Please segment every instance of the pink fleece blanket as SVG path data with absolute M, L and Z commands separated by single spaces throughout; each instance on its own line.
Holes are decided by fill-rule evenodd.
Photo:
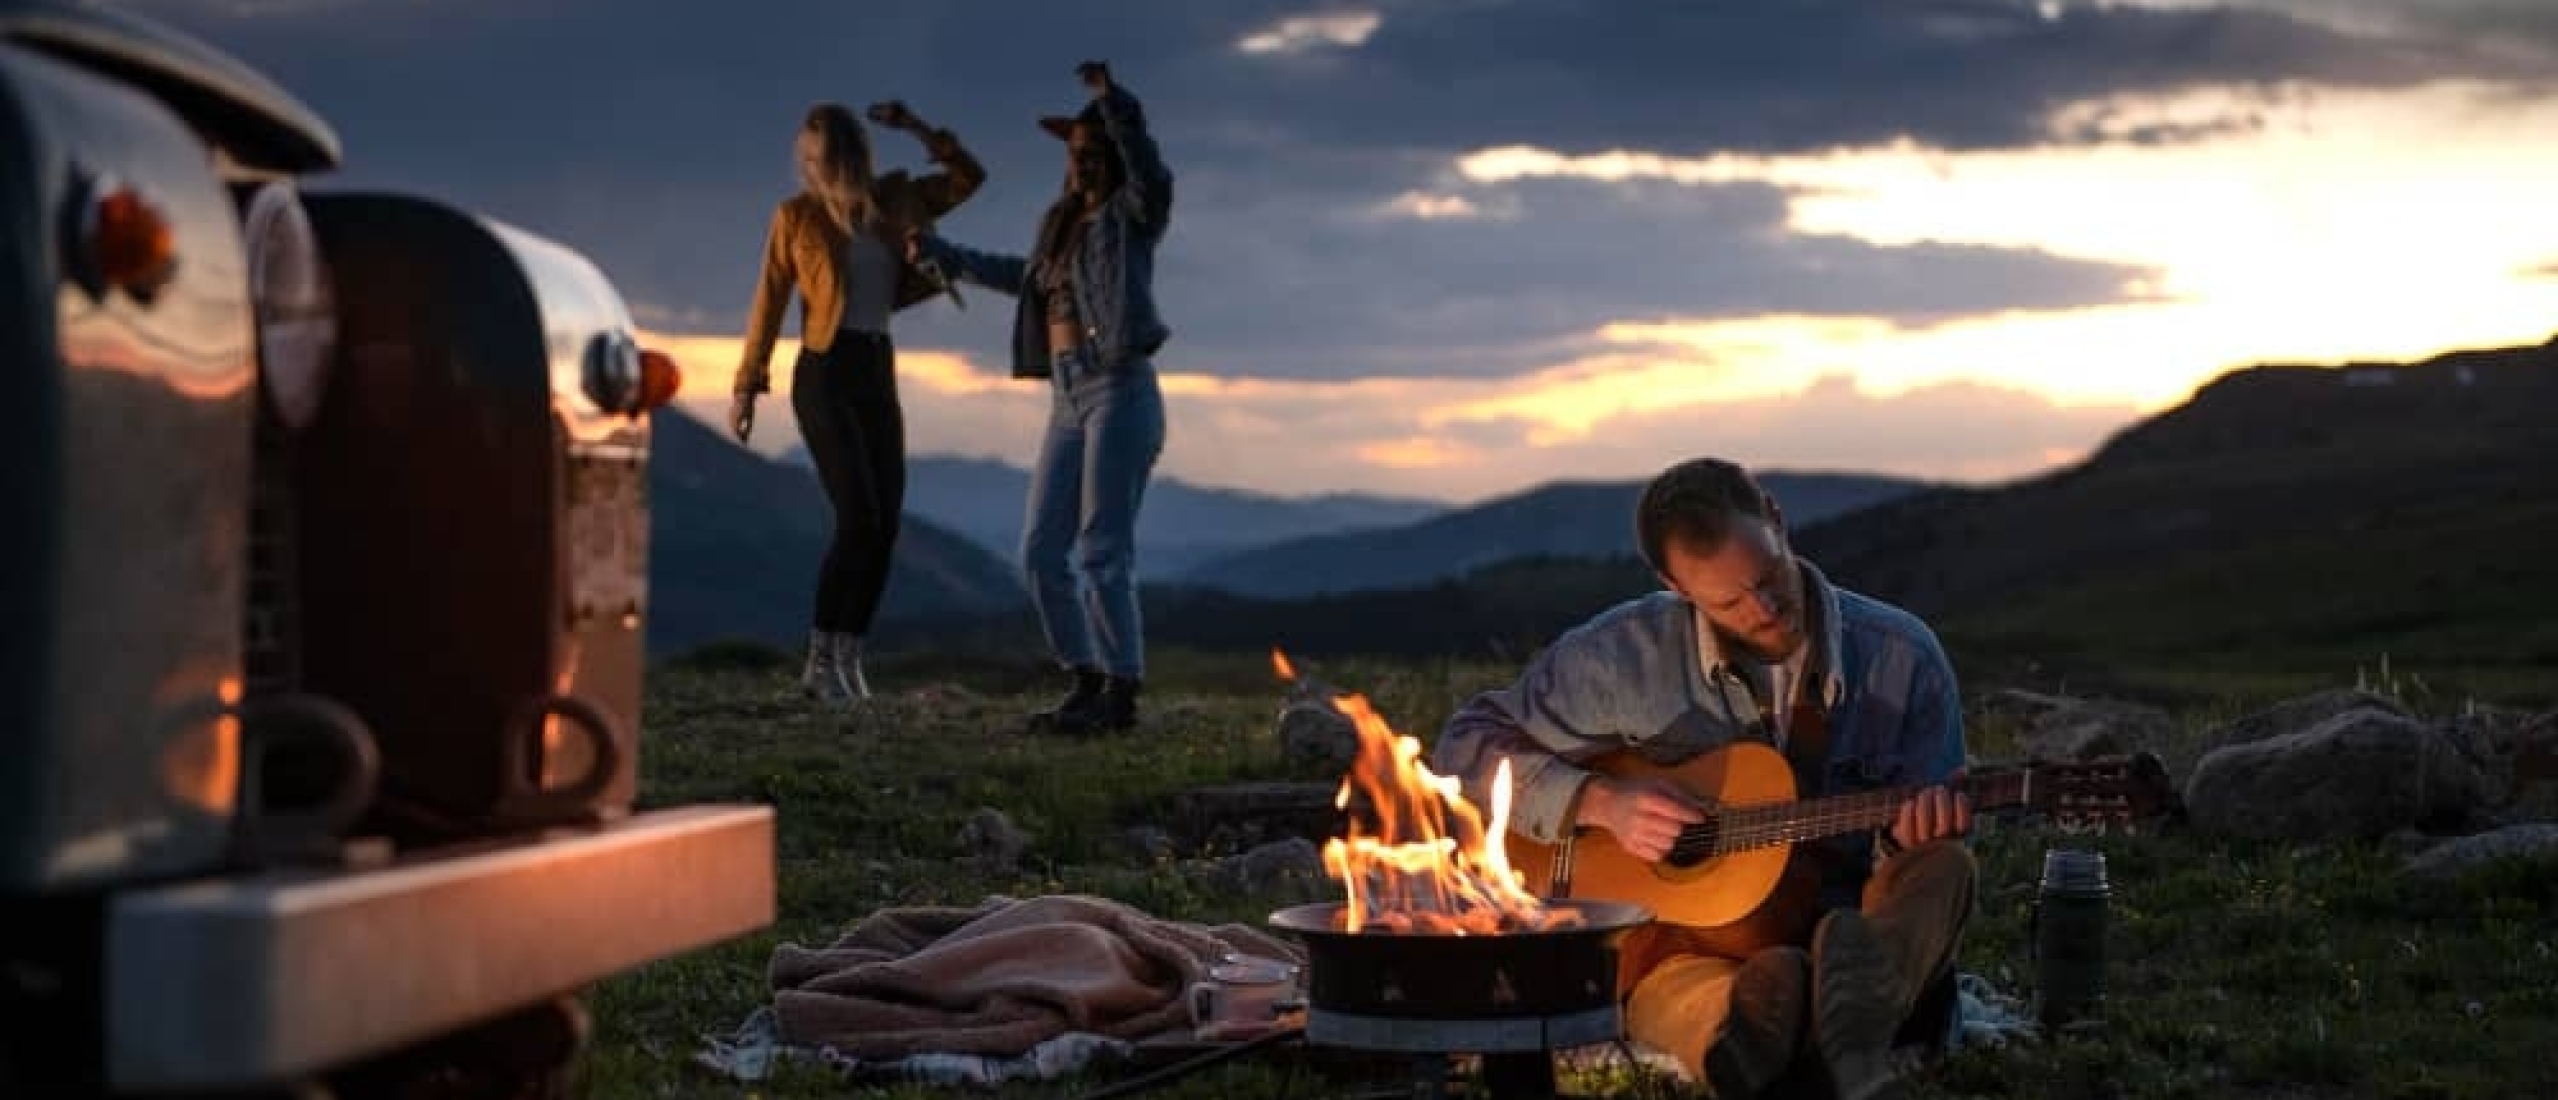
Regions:
M 794 1045 L 827 1046 L 863 1059 L 895 1059 L 923 1053 L 1014 1055 L 1070 1030 L 1136 1040 L 1189 1027 L 1185 990 L 1230 952 L 1303 962 L 1299 945 L 1244 924 L 1205 925 L 1163 920 L 1111 899 L 1061 894 L 1022 900 L 994 897 L 974 908 L 922 907 L 883 910 L 863 920 L 828 947 L 815 950 L 785 943 L 772 956 L 769 974 L 781 1036 Z

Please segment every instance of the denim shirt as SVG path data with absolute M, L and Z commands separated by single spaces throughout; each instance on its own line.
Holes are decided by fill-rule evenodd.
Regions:
M 1115 371 L 1133 358 L 1153 355 L 1171 335 L 1154 300 L 1152 285 L 1155 251 L 1167 231 L 1174 180 L 1145 124 L 1141 105 L 1125 88 L 1115 84 L 1094 101 L 1104 129 L 1120 155 L 1123 178 L 1082 236 L 1074 261 L 1075 315 L 1083 321 L 1088 348 L 1102 371 Z M 975 250 L 927 235 L 920 243 L 926 256 L 960 278 L 1016 296 L 1012 373 L 1017 377 L 1047 377 L 1051 372 L 1045 293 L 1030 277 L 1028 258 Z M 1046 238 L 1049 221 L 1076 215 L 1071 194 L 1050 207 L 1033 242 Z
M 1673 765 L 1741 740 L 1761 741 L 1761 710 L 1742 676 L 1726 659 L 1695 605 L 1673 592 L 1659 592 L 1620 604 L 1567 633 L 1533 659 L 1516 685 L 1475 696 L 1451 717 L 1431 752 L 1433 770 L 1461 778 L 1468 797 L 1484 807 L 1499 763 L 1510 761 L 1515 792 L 1509 828 L 1528 838 L 1551 844 L 1571 832 L 1589 760 L 1614 751 L 1630 751 L 1657 765 Z M 1944 782 L 1965 765 L 1966 752 L 1958 688 L 1948 659 L 1932 630 L 1909 612 L 1834 586 L 1809 562 L 1802 562 L 1808 601 L 1817 601 L 1821 630 L 1814 667 L 1828 671 L 1817 693 L 1827 712 L 1828 758 L 1801 797 Z M 1823 893 L 1831 903 L 1870 872 L 1874 843 L 1863 834 L 1826 841 L 1837 872 Z

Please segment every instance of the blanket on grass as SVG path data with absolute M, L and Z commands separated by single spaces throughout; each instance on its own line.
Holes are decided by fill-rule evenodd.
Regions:
M 1255 955 L 1303 963 L 1299 945 L 1242 923 L 1212 926 L 1162 919 L 1120 902 L 1081 894 L 1019 899 L 992 897 L 974 907 L 896 907 L 872 914 L 825 947 L 780 946 L 768 968 L 779 1039 L 787 1045 L 828 1048 L 863 1060 L 892 1060 L 924 1053 L 1017 1056 L 1044 1042 L 1072 1032 L 1134 1040 L 1188 1029 L 1187 989 L 1226 955 Z

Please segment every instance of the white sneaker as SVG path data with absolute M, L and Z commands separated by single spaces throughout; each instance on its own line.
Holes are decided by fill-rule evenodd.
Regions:
M 843 684 L 849 700 L 868 700 L 872 694 L 861 666 L 862 639 L 859 635 L 839 634 L 835 636 L 834 662 L 839 681 Z
M 799 684 L 803 694 L 812 699 L 826 704 L 841 704 L 853 698 L 853 690 L 845 679 L 838 656 L 839 639 L 845 636 L 823 631 L 811 630 L 808 652 Z

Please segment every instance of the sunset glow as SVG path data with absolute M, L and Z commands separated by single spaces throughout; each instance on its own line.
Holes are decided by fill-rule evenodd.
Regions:
M 2160 269 L 2157 285 L 2134 288 L 2154 303 L 1974 319 L 1923 331 L 1806 321 L 1807 331 L 1775 338 L 1788 352 L 1759 356 L 1782 319 L 1655 328 L 1711 361 L 1749 349 L 1761 366 L 1792 374 L 1843 367 L 1878 393 L 1958 378 L 2016 387 L 2068 403 L 2128 402 L 2149 410 L 2177 401 L 2217 372 L 2245 363 L 2421 357 L 2450 348 L 2541 342 L 2558 324 L 2558 283 L 2540 273 L 2558 251 L 2558 206 L 2540 199 L 2558 188 L 2558 98 L 2518 99 L 2511 90 L 2453 83 L 2401 92 L 2296 91 L 2263 100 L 2220 95 L 2079 105 L 2056 116 L 2055 130 L 2083 130 L 2095 118 L 2114 131 L 2242 118 L 2250 124 L 2188 145 L 2126 144 L 1954 153 L 1902 145 L 1808 157 L 1716 156 L 1685 160 L 1629 151 L 1571 158 L 1523 146 L 1485 150 L 1458 162 L 1465 178 L 1492 185 L 1530 177 L 1774 184 L 1791 190 L 1789 228 L 1891 246 L 1928 242 L 2023 248 Z
M 1590 476 L 1636 476 L 1656 461 L 1647 448 L 1681 438 L 1752 439 L 1766 465 L 1842 465 L 1929 477 L 2005 478 L 2076 460 L 2114 427 L 2176 403 L 2219 372 L 2251 363 L 2414 359 L 2460 347 L 2539 343 L 2558 324 L 2558 160 L 2558 97 L 2522 98 L 2508 88 L 2446 82 L 2400 91 L 2301 89 L 2080 103 L 2052 115 L 2054 134 L 2198 133 L 2185 143 L 2123 140 L 1962 153 L 1898 144 L 1804 156 L 1715 155 L 1686 158 L 1629 150 L 1572 157 L 1526 145 L 1489 148 L 1455 158 L 1448 187 L 1380 196 L 1380 216 L 1460 220 L 1520 209 L 1511 188 L 1531 180 L 1776 185 L 1787 194 L 1787 230 L 1893 248 L 1927 243 L 2018 249 L 2157 272 L 2111 305 L 1955 317 L 1920 325 L 1876 317 L 1777 312 L 1745 317 L 1627 318 L 1596 323 L 1538 369 L 1500 379 L 1271 380 L 1168 352 L 1161 364 L 1175 423 L 1164 465 L 1174 475 L 1277 492 L 1370 488 L 1469 499 L 1569 471 Z M 899 353 L 913 447 L 1030 461 L 1047 395 L 961 354 L 926 348 Z M 1993 401 L 2066 425 L 2009 446 L 1877 453 L 1850 445 L 1811 403 L 1853 398 L 1860 426 L 1950 403 Z M 654 336 L 688 366 L 686 395 L 701 410 L 728 391 L 734 337 Z

